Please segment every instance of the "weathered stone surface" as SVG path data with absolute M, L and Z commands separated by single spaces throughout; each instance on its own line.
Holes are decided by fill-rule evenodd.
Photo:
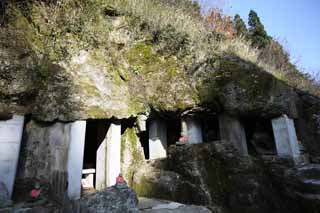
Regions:
M 255 160 L 248 157 L 240 157 L 236 149 L 227 142 L 221 141 L 194 145 L 176 146 L 170 146 L 168 158 L 161 163 L 154 163 L 148 167 L 141 167 L 134 177 L 135 184 L 134 187 L 138 194 L 147 197 L 155 197 L 183 203 L 210 206 L 210 209 L 219 209 L 223 212 L 260 212 L 264 213 L 271 212 L 293 212 L 297 213 L 301 211 L 300 204 L 288 194 L 284 194 L 281 188 L 284 182 L 283 179 L 274 176 L 275 180 L 269 177 L 269 175 L 261 165 L 261 161 Z M 147 186 L 140 190 L 138 186 Z M 144 189 L 148 189 L 148 191 L 141 191 Z M 144 185 L 138 184 L 143 182 Z
M 205 79 L 203 84 L 199 86 L 201 101 L 209 105 L 218 107 L 222 105 L 224 110 L 235 115 L 256 115 L 260 114 L 273 115 L 288 114 L 291 116 L 294 106 L 293 106 L 298 97 L 295 91 L 284 83 L 280 81 L 270 74 L 266 72 L 261 72 L 257 66 L 249 64 L 238 58 L 234 59 L 230 58 L 219 58 L 219 64 L 216 68 L 216 72 L 210 72 L 204 76 Z
M 4 183 L 0 181 L 0 208 L 3 208 L 11 204 L 11 202 L 8 190 Z
M 121 187 L 113 186 L 101 191 L 92 194 L 86 195 L 81 199 L 81 212 L 88 213 L 102 213 L 106 212 L 115 213 L 139 213 L 138 206 L 138 199 L 135 192 L 131 189 L 127 187 Z
M 206 208 L 202 206 L 189 205 L 185 205 L 180 203 L 172 202 L 169 201 L 152 199 L 140 197 L 139 200 L 139 209 L 142 213 L 146 212 L 151 213 L 196 213 L 194 212 L 201 213 L 210 213 L 213 212 Z M 219 211 L 213 211 L 215 213 L 219 213 Z
M 132 186 L 135 191 L 141 196 L 152 198 L 171 200 L 184 203 L 195 203 L 200 205 L 204 205 L 208 202 L 205 193 L 202 188 L 200 189 L 194 184 L 185 180 L 181 175 L 175 172 L 166 170 L 163 166 L 161 162 L 154 161 L 150 161 L 146 164 L 141 165 L 133 175 L 133 181 Z
M 238 119 L 229 115 L 225 114 L 221 114 L 220 116 L 219 114 L 219 126 L 221 138 L 222 139 L 227 141 L 234 145 L 236 149 L 238 149 L 239 153 L 243 156 L 244 156 L 248 155 L 248 151 L 246 138 L 246 134 L 244 128 Z
M 298 140 L 296 134 L 295 126 L 294 125 L 294 121 L 286 116 L 287 115 L 284 115 L 276 119 L 273 119 L 272 122 L 273 129 L 276 145 L 278 155 L 282 157 L 290 157 L 296 160 L 300 157 L 300 148 L 298 144 Z
M 300 100 L 298 103 L 299 118 L 295 120 L 295 125 L 298 137 L 301 142 L 306 150 L 306 152 L 310 154 L 314 163 L 320 163 L 319 159 L 320 147 L 318 141 L 320 141 L 320 115 L 320 99 L 307 93 L 298 92 Z
M 131 187 L 133 174 L 137 171 L 144 162 L 145 158 L 144 153 L 144 151 L 142 147 L 138 136 L 137 136 L 134 128 L 129 128 L 122 134 L 121 139 L 121 171 L 123 176 Z
M 22 153 L 20 157 L 19 163 L 18 174 L 18 178 L 27 180 L 28 179 L 39 180 L 42 182 L 50 183 L 50 178 L 53 171 L 67 171 L 68 153 L 69 144 L 70 140 L 70 135 L 71 125 L 62 123 L 46 124 L 41 124 L 34 121 L 30 121 L 26 126 L 25 132 L 24 139 L 22 143 Z
M 85 128 L 86 124 L 85 121 L 80 121 L 68 123 L 63 123 L 59 122 L 53 123 L 38 123 L 34 121 L 30 121 L 26 126 L 23 139 L 18 169 L 17 179 L 16 184 L 29 187 L 22 187 L 20 194 L 23 193 L 27 194 L 35 182 L 40 182 L 42 186 L 49 188 L 54 185 L 58 187 L 50 190 L 50 191 L 54 191 L 57 189 L 60 198 L 62 194 L 69 195 L 71 199 L 79 199 L 81 190 L 81 181 L 82 165 L 84 144 Z M 63 179 L 70 184 L 65 184 L 61 182 L 62 178 L 58 177 L 52 180 L 59 173 L 63 173 L 65 177 Z

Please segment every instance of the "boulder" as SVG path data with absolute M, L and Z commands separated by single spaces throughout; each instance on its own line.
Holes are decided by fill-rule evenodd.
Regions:
M 86 195 L 81 198 L 81 212 L 90 213 L 100 213 L 104 212 L 117 213 L 139 213 L 138 206 L 138 199 L 136 193 L 130 188 L 125 185 L 123 186 L 116 185 L 111 187 L 110 187 L 105 190 L 90 194 Z
M 8 190 L 4 183 L 0 181 L 0 208 L 2 208 L 6 207 L 11 204 L 11 202 Z

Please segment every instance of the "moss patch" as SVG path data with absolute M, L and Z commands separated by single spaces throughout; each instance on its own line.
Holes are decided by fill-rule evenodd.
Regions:
M 89 107 L 86 111 L 86 114 L 91 118 L 102 118 L 109 117 L 108 113 L 105 110 L 98 106 L 93 106 Z

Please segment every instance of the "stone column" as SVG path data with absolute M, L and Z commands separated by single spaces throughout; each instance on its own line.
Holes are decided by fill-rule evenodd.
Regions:
M 242 125 L 238 119 L 234 117 L 232 117 L 226 114 L 221 114 L 223 115 L 219 115 L 219 126 L 221 139 L 226 140 L 232 143 L 238 150 L 242 156 L 244 156 L 248 155 L 248 151 L 247 147 L 246 136 L 245 131 Z
M 167 147 L 167 130 L 165 122 L 159 118 L 150 121 L 149 128 L 149 158 L 152 159 L 165 158 L 167 155 L 166 151 Z
M 296 159 L 301 156 L 300 155 L 300 151 L 293 120 L 289 118 L 285 115 L 284 115 L 280 117 L 272 120 L 272 124 L 275 140 L 277 152 L 280 157 L 290 157 L 294 159 Z
M 120 122 L 116 122 L 118 123 L 112 123 L 109 128 L 107 135 L 107 139 L 106 168 L 106 186 L 109 187 L 116 184 L 116 177 L 118 176 L 121 171 L 121 126 Z
M 200 121 L 193 117 L 184 117 L 186 118 L 182 118 L 182 133 L 181 135 L 187 136 L 187 140 L 189 144 L 195 144 L 202 143 L 203 141 L 201 124 Z
M 99 146 L 97 150 L 96 161 L 96 189 L 98 190 L 102 190 L 106 188 L 106 162 L 107 142 L 107 138 L 105 138 L 101 144 Z
M 148 117 L 145 115 L 138 115 L 137 118 L 137 126 L 139 131 L 142 132 L 146 131 L 147 129 L 147 121 Z
M 74 200 L 80 199 L 81 195 L 81 183 L 83 163 L 84 153 L 85 139 L 86 125 L 86 121 L 77 121 L 72 123 L 71 122 L 70 134 L 70 138 L 68 154 L 68 162 L 67 166 L 68 176 L 68 195 L 69 199 Z
M 3 182 L 7 189 L 10 197 L 12 196 L 18 161 L 19 155 L 22 136 L 24 121 L 24 116 L 13 115 L 12 119 L 4 121 L 0 121 L 0 182 Z

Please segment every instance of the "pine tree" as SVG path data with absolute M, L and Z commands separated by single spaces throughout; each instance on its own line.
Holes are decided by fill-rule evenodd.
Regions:
M 251 10 L 249 14 L 249 18 L 248 22 L 249 26 L 249 35 L 253 45 L 259 48 L 264 48 L 268 43 L 270 39 L 270 38 L 265 30 L 263 25 L 260 20 L 260 19 L 255 11 Z
M 237 36 L 244 36 L 246 37 L 248 33 L 247 27 L 246 26 L 244 22 L 238 14 L 236 14 L 234 18 L 234 26 L 236 30 Z

